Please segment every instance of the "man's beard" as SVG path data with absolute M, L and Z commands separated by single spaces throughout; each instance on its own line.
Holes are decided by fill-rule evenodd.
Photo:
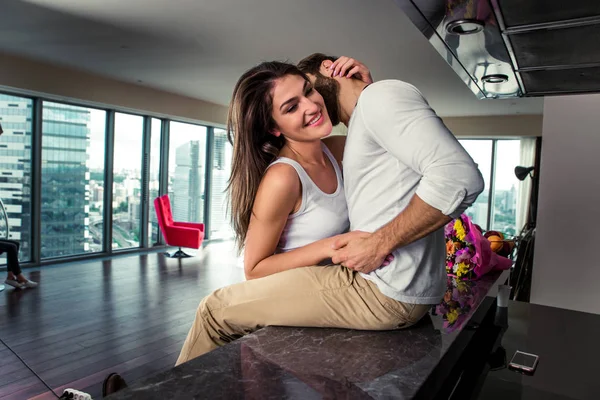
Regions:
M 339 84 L 334 79 L 326 77 L 320 74 L 318 74 L 315 81 L 314 87 L 323 98 L 328 114 L 333 126 L 339 125 L 340 121 L 339 104 L 338 100 L 339 88 Z

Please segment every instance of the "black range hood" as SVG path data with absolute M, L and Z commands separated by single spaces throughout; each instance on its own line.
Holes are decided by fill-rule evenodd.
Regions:
M 595 92 L 600 92 L 600 0 L 485 0 L 394 0 L 478 98 L 507 98 Z

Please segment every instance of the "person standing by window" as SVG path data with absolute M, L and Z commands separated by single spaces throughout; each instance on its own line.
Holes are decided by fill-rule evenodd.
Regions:
M 16 241 L 5 239 L 0 239 L 0 254 L 6 251 L 7 257 L 7 263 L 8 275 L 5 284 L 21 289 L 37 287 L 37 282 L 30 281 L 24 277 L 19 266 L 18 255 L 20 243 Z M 3 135 L 3 130 L 0 124 L 0 135 Z

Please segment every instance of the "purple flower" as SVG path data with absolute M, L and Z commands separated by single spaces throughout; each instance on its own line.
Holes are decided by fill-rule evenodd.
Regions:
M 470 252 L 469 248 L 464 248 L 460 250 L 459 249 L 456 253 L 455 262 L 457 264 L 463 262 L 469 262 L 472 256 Z
M 444 229 L 444 231 L 445 237 L 449 238 L 455 236 L 455 234 L 453 226 L 453 221 L 452 221 L 446 225 Z

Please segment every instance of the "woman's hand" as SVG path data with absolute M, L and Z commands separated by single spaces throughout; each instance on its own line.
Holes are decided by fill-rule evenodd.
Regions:
M 333 62 L 329 68 L 332 72 L 332 77 L 338 76 L 343 77 L 352 78 L 353 76 L 368 84 L 373 83 L 373 79 L 369 70 L 365 65 L 354 59 L 344 56 L 340 56 L 337 60 Z

